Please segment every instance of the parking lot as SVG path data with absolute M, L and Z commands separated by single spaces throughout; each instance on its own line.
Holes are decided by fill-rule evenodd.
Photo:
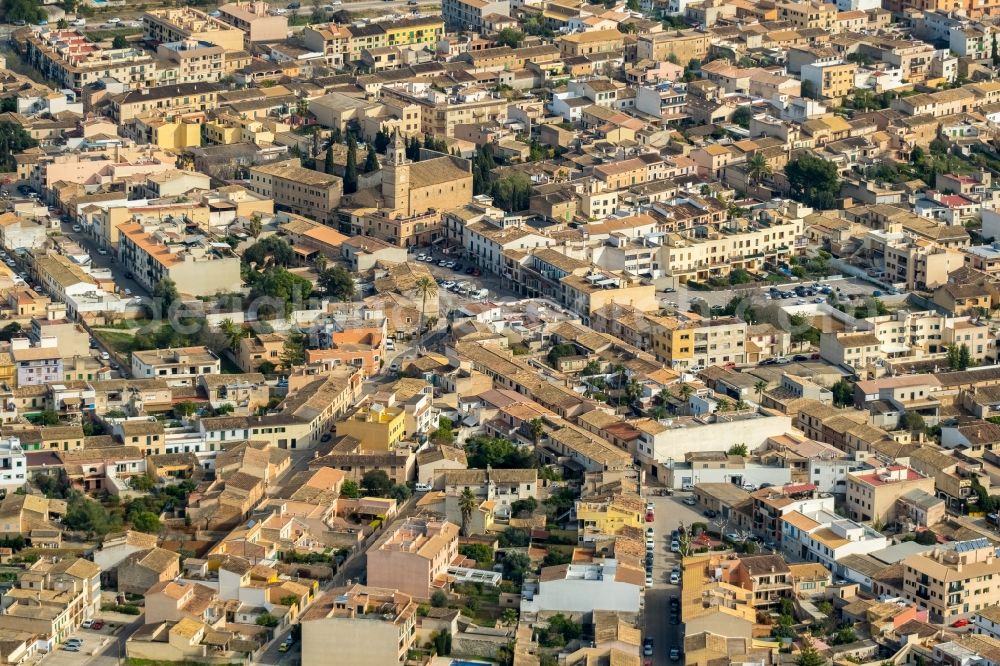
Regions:
M 762 304 L 775 300 L 779 303 L 788 305 L 805 298 L 797 295 L 784 299 L 772 299 L 769 292 L 771 286 L 743 289 L 702 291 L 689 289 L 682 285 L 671 291 L 657 291 L 662 305 L 673 302 L 680 310 L 686 310 L 693 299 L 704 300 L 710 306 L 725 306 L 735 294 L 747 295 L 754 303 Z M 816 288 L 815 285 L 828 288 L 844 300 L 848 300 L 852 297 L 868 297 L 881 290 L 862 279 L 842 277 L 841 278 L 820 280 L 804 280 L 798 283 L 785 283 L 774 286 L 782 292 L 794 292 L 795 287 L 801 285 Z M 819 289 L 812 297 L 804 297 L 811 300 L 819 296 Z

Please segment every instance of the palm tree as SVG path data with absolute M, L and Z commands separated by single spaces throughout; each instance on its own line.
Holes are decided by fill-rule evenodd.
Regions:
M 313 266 L 317 273 L 322 273 L 326 269 L 328 262 L 326 257 L 322 254 L 318 254 L 316 258 L 313 261 Z
M 762 395 L 763 391 L 767 389 L 767 383 L 763 380 L 758 380 L 754 385 L 754 389 L 758 397 L 758 403 L 761 403 Z
M 240 326 L 236 325 L 232 320 L 227 318 L 221 322 L 219 327 L 221 332 L 225 338 L 230 349 L 235 352 L 239 350 L 240 341 L 244 336 L 244 329 Z
M 461 493 L 459 500 L 459 507 L 461 514 L 461 531 L 463 536 L 468 536 L 469 523 L 471 519 L 472 512 L 477 508 L 478 504 L 476 496 L 471 489 L 467 488 Z
M 773 171 L 770 165 L 762 153 L 757 152 L 753 154 L 747 161 L 746 166 L 747 177 L 752 183 L 757 184 L 764 178 L 771 176 Z
M 426 302 L 428 296 L 432 291 L 436 292 L 436 284 L 432 278 L 428 276 L 421 276 L 416 283 L 416 288 L 421 297 L 421 303 L 420 322 L 418 328 L 418 350 L 420 349 L 423 336 L 423 331 L 425 318 Z
M 544 431 L 543 423 L 540 418 L 534 418 L 529 423 L 529 429 L 532 440 L 535 446 L 537 446 Z
M 694 392 L 693 387 L 686 383 L 682 383 L 680 387 L 679 392 L 685 404 Z
M 719 398 L 716 400 L 717 406 L 717 411 L 721 413 L 722 412 L 728 411 L 729 407 L 730 407 L 729 402 L 726 398 Z
M 665 406 L 669 401 L 671 396 L 669 392 L 665 387 L 658 392 L 657 397 L 659 404 Z
M 737 411 L 741 411 L 746 409 L 748 406 L 746 402 L 741 399 L 736 402 L 734 407 Z

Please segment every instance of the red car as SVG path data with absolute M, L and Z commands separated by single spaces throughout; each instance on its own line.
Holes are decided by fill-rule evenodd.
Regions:
M 91 628 L 94 630 L 100 630 L 104 627 L 104 622 L 99 620 L 92 622 Z
M 959 628 L 964 627 L 970 624 L 970 620 L 962 618 L 952 623 L 950 626 L 954 628 Z
M 652 512 L 647 512 L 645 518 L 646 523 L 650 523 L 654 522 L 654 513 Z

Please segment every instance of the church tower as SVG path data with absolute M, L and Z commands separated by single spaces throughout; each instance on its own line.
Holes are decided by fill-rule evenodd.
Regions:
M 409 215 L 410 170 L 411 164 L 406 157 L 406 143 L 398 131 L 396 131 L 386 151 L 386 164 L 382 170 L 382 195 L 388 209 L 392 211 L 398 211 L 407 216 Z

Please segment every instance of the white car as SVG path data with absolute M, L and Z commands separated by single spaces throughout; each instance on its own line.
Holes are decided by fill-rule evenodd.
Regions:
M 653 584 L 653 577 L 651 572 L 647 572 L 646 575 L 645 584 L 648 586 Z
M 416 483 L 415 486 L 415 490 L 418 492 L 427 492 L 433 489 L 432 488 L 431 484 Z
M 675 553 L 680 551 L 680 546 L 678 541 L 676 540 L 672 540 L 670 548 L 671 552 L 675 552 Z
M 102 247 L 98 249 L 98 254 L 102 255 L 106 255 L 108 254 L 108 250 L 105 248 Z
M 79 224 L 71 226 L 73 232 L 79 232 L 83 229 L 82 228 Z
M 113 17 L 113 18 L 108 19 L 107 23 L 111 25 L 116 25 L 120 23 L 121 23 L 121 19 L 117 17 Z
M 456 285 L 456 282 L 449 280 L 445 280 L 441 285 L 442 287 L 446 289 L 450 289 Z
M 441 260 L 437 262 L 437 264 L 438 266 L 443 268 L 446 267 L 448 262 L 445 260 Z
M 676 573 L 671 573 L 670 578 L 670 583 L 675 585 L 679 583 L 680 579 L 679 575 Z
M 423 254 L 418 254 L 415 259 L 422 262 L 426 261 L 427 257 L 427 255 Z
M 107 351 L 103 351 L 100 355 L 101 360 L 107 361 L 110 360 L 110 356 L 108 352 Z
M 93 624 L 93 620 L 87 619 L 89 620 L 85 620 L 81 623 L 81 627 L 87 629 L 91 628 L 92 624 Z

